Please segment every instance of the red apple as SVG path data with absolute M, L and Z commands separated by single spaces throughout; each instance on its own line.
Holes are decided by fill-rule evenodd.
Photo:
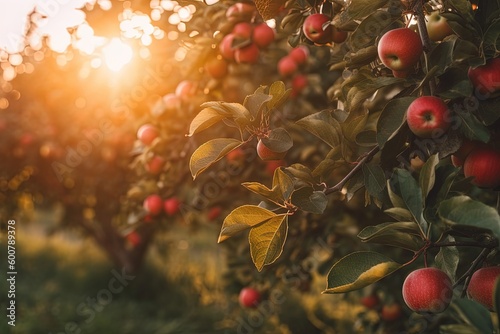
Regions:
M 166 199 L 163 204 L 164 204 L 164 210 L 168 216 L 173 216 L 178 213 L 180 209 L 181 203 L 177 198 L 173 197 L 172 198 Z
M 285 152 L 276 152 L 270 149 L 265 145 L 261 139 L 260 139 L 257 144 L 257 153 L 260 158 L 264 161 L 273 160 L 278 160 L 283 159 L 286 154 L 286 150 Z
M 163 201 L 159 195 L 153 194 L 155 195 L 150 195 L 144 200 L 143 205 L 144 208 L 146 212 L 147 212 L 153 216 L 155 216 L 161 213 L 163 205 Z
M 345 31 L 339 29 L 334 26 L 333 25 L 331 37 L 331 41 L 338 44 L 342 43 L 347 39 L 348 35 L 349 34 Z
M 165 161 L 162 157 L 155 155 L 146 163 L 145 168 L 148 172 L 154 175 L 156 175 L 160 174 L 164 165 Z
M 253 38 L 253 42 L 260 48 L 264 48 L 270 45 L 275 39 L 275 34 L 274 30 L 265 23 L 262 23 L 254 27 L 252 38 Z
M 246 22 L 242 22 L 235 25 L 232 31 L 232 34 L 238 38 L 243 39 L 250 39 L 252 36 L 253 31 L 253 27 L 250 23 Z
M 478 269 L 471 277 L 467 290 L 468 297 L 474 300 L 483 305 L 491 311 L 495 310 L 494 309 L 493 302 L 493 295 L 495 284 L 497 279 L 500 275 L 500 266 L 493 267 L 486 267 Z
M 177 95 L 181 100 L 186 101 L 190 101 L 194 96 L 195 98 L 198 89 L 198 85 L 196 82 L 188 80 L 182 80 L 177 86 L 175 90 L 175 95 Z
M 401 318 L 403 314 L 401 305 L 398 303 L 394 302 L 383 306 L 381 312 L 381 319 L 387 322 L 392 322 L 397 320 Z
M 456 167 L 460 167 L 464 165 L 465 160 L 471 151 L 477 147 L 483 146 L 485 144 L 483 143 L 466 139 L 463 139 L 460 147 L 451 157 L 452 164 Z
M 438 313 L 444 311 L 449 305 L 451 301 L 453 293 L 451 280 L 447 274 L 439 269 L 435 268 L 421 268 L 410 273 L 406 278 L 403 284 L 402 291 L 404 301 L 410 309 L 416 312 L 425 312 Z
M 293 77 L 292 82 L 292 96 L 296 96 L 302 92 L 307 86 L 308 84 L 308 80 L 306 76 L 302 74 L 298 74 Z
M 164 95 L 162 99 L 165 107 L 165 111 L 170 112 L 174 112 L 180 109 L 181 107 L 181 101 L 180 97 L 173 93 L 171 93 Z
M 137 137 L 142 143 L 146 145 L 150 145 L 159 135 L 159 131 L 158 130 L 154 125 L 148 124 L 144 124 L 139 128 L 137 133 Z
M 240 162 L 245 158 L 245 154 L 243 150 L 239 147 L 231 151 L 226 155 L 226 159 L 230 162 Z
M 450 126 L 449 117 L 449 111 L 447 106 L 442 99 L 431 96 L 422 96 L 413 101 L 408 108 L 407 113 L 407 122 L 410 129 L 414 134 L 420 137 L 425 138 L 439 137 L 444 134 Z
M 472 183 L 480 187 L 489 188 L 495 188 L 500 186 L 500 151 L 487 146 L 483 146 L 474 149 L 466 158 L 463 167 L 465 177 L 473 177 Z
M 241 306 L 248 308 L 253 308 L 257 307 L 261 300 L 261 298 L 260 293 L 256 290 L 252 288 L 248 287 L 244 287 L 240 292 L 239 297 L 239 302 Z
M 386 32 L 381 38 L 378 44 L 378 55 L 383 64 L 392 70 L 399 71 L 411 70 L 418 62 L 423 52 L 423 46 L 419 35 L 414 31 L 408 28 L 398 28 Z
M 226 11 L 226 16 L 229 21 L 240 21 L 238 20 L 250 21 L 252 17 L 256 14 L 256 9 L 254 5 L 249 3 L 236 3 L 228 8 Z
M 126 235 L 126 239 L 128 243 L 129 243 L 133 246 L 136 247 L 142 242 L 142 238 L 141 237 L 136 231 L 132 231 Z
M 215 207 L 210 208 L 208 212 L 207 213 L 207 218 L 209 221 L 213 221 L 220 217 L 220 216 L 222 212 L 222 208 L 218 206 L 213 206 Z
M 306 62 L 309 55 L 309 49 L 305 46 L 301 45 L 291 50 L 289 54 L 289 57 L 293 59 L 297 65 L 301 65 L 305 63 Z
M 228 66 L 227 62 L 223 59 L 218 58 L 214 58 L 206 62 L 204 67 L 206 72 L 212 77 L 216 79 L 218 79 L 222 78 L 226 76 L 228 70 Z
M 285 56 L 279 60 L 277 66 L 279 74 L 283 77 L 287 77 L 290 76 L 296 72 L 298 68 L 297 63 L 289 56 Z
M 330 21 L 330 19 L 328 16 L 320 13 L 314 13 L 316 14 L 309 15 L 304 21 L 302 29 L 305 36 L 311 41 L 318 44 L 325 44 L 332 41 L 332 33 L 333 27 L 326 23 Z M 325 28 L 322 27 L 327 24 Z
M 432 41 L 439 41 L 443 40 L 447 36 L 453 34 L 453 31 L 448 23 L 446 18 L 440 15 L 439 11 L 433 11 L 430 15 L 426 16 L 427 21 L 426 24 L 427 30 L 429 37 Z
M 485 65 L 482 65 L 475 68 L 470 68 L 468 72 L 469 79 L 470 79 L 475 89 L 476 94 L 483 98 L 488 98 L 492 94 L 500 91 L 500 58 L 494 58 L 488 60 Z
M 234 55 L 236 62 L 240 64 L 244 63 L 247 64 L 252 64 L 256 63 L 259 58 L 259 49 L 257 45 L 253 43 L 250 44 L 244 47 L 236 49 Z
M 228 34 L 223 38 L 219 45 L 219 50 L 223 58 L 227 59 L 228 60 L 234 60 L 234 55 L 235 51 L 232 46 L 233 41 L 235 37 L 233 34 Z
M 362 297 L 360 301 L 363 306 L 369 309 L 373 309 L 377 308 L 380 304 L 380 299 L 377 294 L 373 294 L 375 293 L 368 295 Z

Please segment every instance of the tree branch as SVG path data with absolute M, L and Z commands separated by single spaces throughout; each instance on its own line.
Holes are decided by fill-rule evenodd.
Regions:
M 372 159 L 374 155 L 378 153 L 380 151 L 380 147 L 377 145 L 370 151 L 361 159 L 360 159 L 355 167 L 338 183 L 332 187 L 328 188 L 324 190 L 325 195 L 326 195 L 342 190 L 342 189 L 347 182 L 351 179 L 356 172 L 362 168 L 362 165 Z

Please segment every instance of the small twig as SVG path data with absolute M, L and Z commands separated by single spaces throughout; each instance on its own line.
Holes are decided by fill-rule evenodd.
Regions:
M 471 275 L 484 260 L 491 251 L 492 250 L 488 248 L 484 248 L 478 256 L 472 263 L 468 270 L 454 283 L 452 287 L 453 289 L 463 282 L 465 282 L 464 287 L 462 293 L 462 297 L 464 296 L 468 285 L 469 279 Z
M 415 15 L 417 19 L 417 24 L 423 46 L 426 71 L 427 72 L 429 71 L 428 64 L 428 59 L 427 55 L 431 50 L 432 44 L 430 39 L 428 33 L 426 25 L 425 16 L 423 9 L 423 0 L 418 0 L 413 8 Z M 429 81 L 430 95 L 434 95 L 436 88 L 436 82 L 434 78 Z
M 377 145 L 370 151 L 361 159 L 360 159 L 355 167 L 338 183 L 332 187 L 324 189 L 325 196 L 326 195 L 342 190 L 342 189 L 347 182 L 351 179 L 356 172 L 362 168 L 362 165 L 372 159 L 374 155 L 378 153 L 380 149 L 381 148 Z

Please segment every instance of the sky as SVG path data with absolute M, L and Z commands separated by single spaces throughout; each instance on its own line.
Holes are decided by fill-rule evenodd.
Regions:
M 47 37 L 47 42 L 50 48 L 55 51 L 62 52 L 68 47 L 71 42 L 71 37 L 67 28 L 79 25 L 85 21 L 85 14 L 81 9 L 87 3 L 95 3 L 95 0 L 0 0 L 0 49 L 10 53 L 18 53 L 22 51 L 26 44 L 37 44 L 43 37 Z M 39 13 L 32 18 L 36 26 L 33 35 L 32 33 L 27 41 L 25 36 L 28 25 L 29 14 L 35 11 Z

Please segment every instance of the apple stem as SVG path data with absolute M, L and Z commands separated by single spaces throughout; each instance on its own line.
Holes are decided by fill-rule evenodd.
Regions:
M 362 168 L 363 164 L 369 161 L 373 158 L 373 156 L 379 152 L 380 148 L 378 145 L 373 148 L 360 159 L 355 166 L 340 182 L 333 186 L 324 190 L 325 195 L 326 195 L 342 190 L 342 189 L 347 182 L 351 179 L 356 172 Z

